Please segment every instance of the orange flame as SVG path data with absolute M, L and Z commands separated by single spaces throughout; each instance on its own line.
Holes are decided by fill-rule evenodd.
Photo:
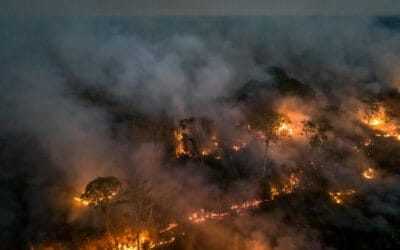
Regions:
M 367 179 L 371 179 L 375 178 L 375 170 L 371 168 L 366 169 L 368 170 L 363 171 L 363 174 L 362 172 L 363 177 Z
M 282 123 L 278 129 L 279 133 L 283 135 L 286 135 L 293 136 L 293 128 L 289 127 L 288 126 L 286 123 Z
M 348 190 L 340 192 L 329 192 L 329 196 L 330 195 L 332 200 L 336 203 L 340 205 L 344 204 L 344 202 L 346 198 L 355 194 L 355 190 L 351 189 L 349 190 Z

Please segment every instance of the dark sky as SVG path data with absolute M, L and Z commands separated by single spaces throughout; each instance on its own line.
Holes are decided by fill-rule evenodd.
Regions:
M 0 0 L 0 15 L 13 16 L 46 16 L 50 15 L 73 16 L 100 15 L 190 15 L 229 15 L 233 14 L 242 15 L 313 15 L 313 14 L 332 15 L 338 14 L 351 15 L 359 14 L 362 15 L 375 15 L 400 14 L 400 0 L 229 0 L 122 0 L 11 0 Z

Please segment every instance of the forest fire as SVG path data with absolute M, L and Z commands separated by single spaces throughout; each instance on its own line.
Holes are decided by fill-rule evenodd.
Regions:
M 271 195 L 271 199 L 274 200 L 274 198 L 278 196 L 280 193 L 277 187 L 273 185 L 271 185 L 270 191 Z
M 282 192 L 287 193 L 285 194 L 293 193 L 295 189 L 295 188 L 299 187 L 300 183 L 300 181 L 298 177 L 293 173 L 292 173 L 289 178 L 289 179 L 284 185 L 282 189 Z
M 180 120 L 178 128 L 174 130 L 175 146 L 175 152 L 176 158 L 186 157 L 193 158 L 206 158 L 211 156 L 217 160 L 221 159 L 220 148 L 220 144 L 218 136 L 212 132 L 214 129 L 212 123 L 206 119 L 196 119 L 192 117 L 191 118 Z
M 374 120 L 371 122 L 371 126 L 378 132 L 374 135 L 381 138 L 381 136 L 386 138 L 390 137 L 396 139 L 396 140 L 400 140 L 399 127 L 389 122 L 387 123 L 381 120 Z
M 166 245 L 171 244 L 176 241 L 176 236 L 174 235 L 167 237 L 157 237 L 157 239 L 152 239 L 148 230 L 143 230 L 139 233 L 134 232 L 131 228 L 126 228 L 122 232 L 111 235 L 107 234 L 94 238 L 89 239 L 78 249 L 86 249 L 90 250 L 95 249 L 125 250 L 132 250 L 159 249 L 163 249 Z M 59 249 L 49 246 L 43 249 Z
M 78 202 L 79 205 L 81 205 L 81 204 L 85 206 L 88 206 L 89 205 L 89 201 L 81 199 L 82 198 L 77 197 L 73 197 L 74 200 Z
M 347 190 L 339 192 L 329 192 L 329 194 L 332 200 L 336 203 L 340 205 L 344 204 L 345 200 L 349 197 L 355 194 L 356 193 L 355 190 L 351 189 L 350 189 L 348 190 Z
M 202 209 L 193 213 L 188 217 L 188 221 L 195 224 L 201 224 L 209 220 L 221 220 L 228 216 L 237 214 L 240 215 L 244 213 L 247 210 L 259 207 L 261 203 L 266 202 L 271 200 L 265 199 L 263 200 L 256 200 L 248 201 L 241 203 L 236 203 L 231 205 L 228 211 L 224 212 L 218 212 L 206 211 Z M 118 245 L 117 249 L 126 250 L 135 250 L 139 249 L 137 245 L 147 245 L 151 249 L 160 247 L 164 245 L 173 243 L 177 238 L 174 236 L 166 240 L 155 242 L 149 238 L 148 231 L 144 231 L 140 233 L 138 242 L 136 235 L 131 230 L 127 229 L 125 233 L 119 236 L 116 236 L 114 241 L 118 242 Z M 158 232 L 161 234 L 166 233 L 179 226 L 180 225 L 176 223 L 172 223 Z M 82 199 L 77 198 L 80 202 L 82 202 Z
M 149 246 L 150 249 L 161 247 L 165 245 L 173 243 L 176 239 L 175 237 L 171 237 L 170 239 L 162 241 L 156 243 L 152 243 L 152 241 Z
M 246 141 L 242 140 L 238 140 L 238 142 L 233 145 L 232 144 L 232 149 L 237 152 L 238 151 L 239 151 L 246 147 L 248 143 Z
M 194 224 L 202 224 L 208 221 L 217 221 L 222 220 L 230 216 L 242 215 L 247 211 L 258 207 L 264 202 L 272 202 L 278 196 L 282 194 L 291 194 L 301 187 L 299 175 L 291 172 L 287 177 L 282 179 L 282 184 L 270 184 L 270 199 L 264 199 L 247 201 L 240 203 L 234 203 L 225 211 L 208 211 L 204 209 L 200 209 L 187 217 L 187 221 Z M 179 128 L 174 131 L 176 157 L 194 157 L 196 154 L 196 148 L 199 150 L 197 154 L 204 157 L 214 154 L 220 150 L 220 143 L 217 135 L 212 135 L 206 140 L 197 140 L 186 125 L 185 129 Z M 132 234 L 125 234 L 118 239 L 118 249 L 133 250 L 138 250 L 140 245 L 146 245 L 148 249 L 156 248 L 173 243 L 176 239 L 175 229 L 180 226 L 178 223 L 172 223 L 159 231 L 159 235 L 167 233 L 173 237 L 157 242 L 150 239 L 148 235 L 140 234 L 140 241 Z M 118 190 L 114 187 L 113 191 L 106 194 L 98 194 L 92 198 L 87 196 L 74 197 L 75 201 L 84 206 L 92 205 L 96 206 L 101 202 L 110 200 L 117 194 Z M 390 137 L 399 135 L 392 133 L 394 129 L 385 123 L 384 119 L 376 118 L 371 118 L 369 126 L 378 132 L 377 136 Z M 356 193 L 352 188 L 347 190 L 335 192 L 329 192 L 329 195 L 334 202 L 339 205 L 343 205 L 348 199 Z M 294 133 L 292 128 L 285 122 L 281 122 L 271 131 L 279 137 L 293 137 Z M 309 126 L 308 135 L 311 138 L 319 136 L 319 126 L 325 126 L 318 123 L 313 124 L 310 120 L 305 125 Z M 239 151 L 248 145 L 247 141 L 237 139 L 237 143 L 231 146 L 232 150 Z M 362 176 L 366 179 L 371 179 L 375 178 L 375 169 L 369 168 L 362 172 Z M 256 131 L 255 136 L 262 134 L 261 140 L 266 140 L 266 135 L 260 131 Z M 372 142 L 371 138 L 364 141 L 364 146 L 370 146 Z M 215 158 L 221 158 L 220 154 L 216 154 Z M 281 116 L 289 121 L 289 117 L 284 116 Z M 390 130 L 392 134 L 388 132 Z
M 136 250 L 141 249 L 141 246 L 145 245 L 149 246 L 154 245 L 153 241 L 150 239 L 147 231 L 143 231 L 138 234 L 140 235 L 137 235 L 129 229 L 126 229 L 124 233 L 122 235 L 118 235 L 113 239 L 110 241 L 115 243 L 111 245 L 117 245 L 116 249 L 127 250 Z
M 115 249 L 122 250 L 129 250 L 152 249 L 159 248 L 172 243 L 177 239 L 173 236 L 167 239 L 155 242 L 155 241 L 150 238 L 148 232 L 144 231 L 139 234 L 139 238 L 137 239 L 134 233 L 130 232 L 130 230 L 127 230 L 123 235 L 115 237 L 115 239 L 114 239 L 117 243 L 117 247 L 115 247 Z
M 304 135 L 303 131 L 304 125 L 303 126 L 304 121 L 310 121 L 311 119 L 310 115 L 310 111 L 302 108 L 300 103 L 295 99 L 290 97 L 285 99 L 281 100 L 277 108 L 278 112 L 283 115 L 278 127 L 278 134 L 282 137 L 287 137 L 295 139 L 298 139 Z
M 184 140 L 183 133 L 180 128 L 179 130 L 174 131 L 174 133 L 176 144 L 176 157 L 178 158 L 182 156 L 192 156 L 191 152 L 185 148 L 183 138 Z
M 239 214 L 249 209 L 255 208 L 259 207 L 261 203 L 269 201 L 269 199 L 265 199 L 263 200 L 257 200 L 249 201 L 237 204 L 230 205 L 232 206 L 229 208 Z
M 367 179 L 374 179 L 375 177 L 375 170 L 372 168 L 368 168 L 367 170 L 363 171 L 362 176 Z
M 174 228 L 175 228 L 179 225 L 175 223 L 172 223 L 170 224 L 165 228 L 159 231 L 159 233 L 163 233 L 171 230 Z
M 382 124 L 384 122 L 382 120 L 375 118 L 373 120 L 372 118 L 371 124 L 370 122 L 371 126 L 378 126 Z
M 194 17 L 172 14 L 186 8 L 156 5 L 171 14 L 161 18 L 137 17 L 130 12 L 147 13 L 130 7 L 112 14 L 105 9 L 115 9 L 113 1 L 108 8 L 95 7 L 105 12 L 95 18 L 42 18 L 48 11 L 48 6 L 38 15 L 32 15 L 20 21 L 16 11 L 2 11 L 11 16 L 0 19 L 0 26 L 6 35 L 2 42 L 0 108 L 0 192 L 2 199 L 0 210 L 1 249 L 162 250 L 216 249 L 220 250 L 311 249 L 400 249 L 400 168 L 400 103 L 399 72 L 400 16 L 361 15 L 356 17 L 316 16 L 308 18 L 295 14 L 310 9 L 297 6 L 294 11 L 278 6 L 296 15 L 288 19 L 283 15 L 249 18 L 240 14 L 210 18 L 204 8 Z M 235 11 L 253 12 L 248 9 L 260 5 L 248 3 L 246 9 L 235 6 Z M 372 4 L 359 11 L 382 10 Z M 212 13 L 231 12 L 222 6 Z M 197 6 L 188 2 L 194 13 L 198 13 Z M 325 6 L 312 7 L 312 13 Z M 348 12 L 341 6 L 334 11 Z
M 300 187 L 300 180 L 298 176 L 295 175 L 297 174 L 291 173 L 289 177 L 283 184 L 279 186 L 274 184 L 271 184 L 270 191 L 272 201 L 275 197 L 276 197 L 282 194 L 290 194 L 294 192 L 295 192 L 296 189 Z
M 279 127 L 278 129 L 279 133 L 284 135 L 293 136 L 293 128 L 289 127 L 288 126 L 286 123 L 282 123 Z
M 363 122 L 369 126 L 376 131 L 375 136 L 388 138 L 390 137 L 400 141 L 400 129 L 397 123 L 396 119 L 394 119 L 388 115 L 384 107 L 380 104 L 374 103 L 370 103 L 364 115 Z
M 232 148 L 234 151 L 238 151 L 242 148 L 241 147 L 237 145 L 233 145 Z
M 372 141 L 369 137 L 368 139 L 366 139 L 363 143 L 364 146 L 367 147 L 371 145 L 372 145 Z
M 229 215 L 229 213 L 227 212 L 222 213 L 212 212 L 205 211 L 204 209 L 200 209 L 200 210 L 191 214 L 188 218 L 188 220 L 196 224 L 202 223 L 208 220 L 220 220 Z
M 268 199 L 265 199 L 261 200 L 256 200 L 248 201 L 241 203 L 236 203 L 231 205 L 229 210 L 224 212 L 216 213 L 218 212 L 208 212 L 203 209 L 198 210 L 200 211 L 195 212 L 189 216 L 188 220 L 196 224 L 204 223 L 208 220 L 220 220 L 226 217 L 227 216 L 235 214 L 241 214 L 247 210 L 252 209 L 259 207 L 261 203 L 266 202 L 271 200 Z
M 156 242 L 150 238 L 147 230 L 142 231 L 138 236 L 128 228 L 122 235 L 118 235 L 113 239 L 108 240 L 113 244 L 115 244 L 111 242 L 116 242 L 117 246 L 116 249 L 127 250 L 150 249 L 162 247 L 162 246 L 173 243 L 176 239 L 175 233 L 168 239 Z M 230 206 L 229 210 L 225 212 L 208 212 L 203 209 L 198 210 L 200 211 L 195 212 L 188 217 L 188 221 L 195 224 L 201 224 L 209 220 L 221 220 L 230 215 L 236 214 L 241 215 L 245 211 L 249 209 L 256 208 L 263 202 L 270 201 L 267 199 L 263 200 L 258 200 L 248 201 L 241 203 L 236 203 Z M 160 230 L 159 233 L 162 234 L 169 232 L 173 229 L 178 227 L 180 225 L 176 223 L 171 223 L 165 228 Z M 106 244 L 104 243 L 96 243 L 99 244 Z M 102 239 L 106 241 L 106 238 Z
M 99 177 L 88 184 L 85 189 L 85 192 L 82 193 L 78 199 L 78 197 L 74 197 L 75 200 L 80 202 L 85 205 L 90 205 L 96 207 L 100 206 L 101 207 L 108 203 L 112 199 L 120 192 L 122 188 L 122 183 L 116 178 L 111 176 L 109 177 Z
M 109 200 L 113 198 L 113 197 L 117 195 L 117 192 L 112 192 L 112 193 L 106 196 L 102 195 L 98 195 L 97 197 L 82 197 L 82 194 L 81 197 L 73 197 L 74 200 L 80 204 L 81 204 L 85 206 L 92 205 L 96 205 L 107 200 Z

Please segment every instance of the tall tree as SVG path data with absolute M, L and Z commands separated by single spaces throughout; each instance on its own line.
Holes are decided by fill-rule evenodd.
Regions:
M 265 177 L 268 160 L 268 154 L 270 142 L 276 140 L 281 136 L 289 136 L 286 133 L 279 129 L 283 124 L 289 124 L 290 120 L 287 115 L 278 113 L 271 111 L 266 111 L 258 110 L 250 113 L 248 117 L 249 129 L 257 132 L 261 132 L 262 134 L 261 138 L 263 139 L 265 147 L 264 160 L 263 168 L 262 177 Z
M 364 117 L 367 122 L 368 127 L 373 117 L 379 113 L 382 107 L 382 103 L 380 99 L 376 97 L 370 97 L 362 100 L 362 101 L 365 105 L 364 110 Z
M 326 134 L 329 131 L 333 129 L 333 128 L 327 121 L 323 120 L 316 122 L 315 122 L 308 120 L 304 120 L 303 122 L 302 120 L 303 126 L 302 132 L 309 138 L 309 142 L 313 149 L 314 148 L 320 146 L 326 142 L 327 142 L 328 138 Z
M 139 177 L 136 177 L 131 180 L 127 181 L 126 187 L 123 195 L 124 199 L 123 202 L 129 205 L 130 210 L 129 215 L 132 219 L 135 226 L 136 241 L 137 249 L 138 250 L 145 246 L 145 242 L 140 242 L 140 232 L 146 228 L 148 228 L 153 221 L 153 202 L 150 195 L 151 188 L 149 182 Z
M 115 197 L 121 193 L 122 189 L 122 185 L 120 181 L 116 177 L 112 176 L 106 177 L 98 177 L 87 184 L 85 191 L 79 198 L 86 204 L 100 210 L 103 216 L 106 227 L 107 233 L 111 233 L 114 238 L 113 225 L 110 218 L 110 207 L 117 203 Z

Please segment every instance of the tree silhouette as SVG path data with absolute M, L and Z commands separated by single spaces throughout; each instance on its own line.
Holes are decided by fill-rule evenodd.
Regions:
M 376 97 L 369 97 L 371 98 L 366 98 L 361 101 L 365 104 L 364 113 L 364 118 L 366 119 L 367 123 L 367 125 L 370 125 L 371 120 L 374 116 L 378 114 L 382 107 L 382 104 L 380 99 Z
M 333 128 L 327 121 L 323 120 L 317 122 L 313 122 L 309 120 L 304 120 L 303 122 L 302 120 L 303 126 L 303 133 L 309 138 L 309 142 L 312 147 L 314 148 L 319 146 L 325 143 L 328 139 L 326 132 L 327 132 L 333 129 Z
M 122 190 L 122 184 L 116 177 L 110 176 L 108 177 L 98 177 L 87 184 L 85 191 L 79 198 L 86 204 L 100 210 L 103 216 L 105 222 L 107 233 L 110 233 L 112 229 L 112 224 L 110 218 L 110 206 L 113 205 L 113 201 L 116 201 L 115 196 L 119 194 Z
M 137 177 L 132 180 L 127 181 L 126 186 L 124 190 L 122 202 L 128 204 L 130 209 L 129 215 L 132 219 L 135 226 L 136 240 L 137 250 L 140 250 L 141 246 L 145 249 L 146 247 L 146 242 L 140 242 L 140 233 L 143 229 L 148 228 L 153 221 L 153 202 L 150 196 L 151 189 L 149 183 L 149 182 L 138 177 Z
M 275 141 L 281 136 L 289 136 L 283 132 L 278 129 L 283 124 L 289 124 L 290 120 L 287 115 L 278 113 L 271 111 L 265 111 L 259 110 L 250 113 L 248 117 L 249 128 L 262 133 L 262 138 L 264 142 L 265 146 L 264 160 L 262 177 L 265 177 L 266 170 L 268 158 L 268 152 L 271 141 Z

